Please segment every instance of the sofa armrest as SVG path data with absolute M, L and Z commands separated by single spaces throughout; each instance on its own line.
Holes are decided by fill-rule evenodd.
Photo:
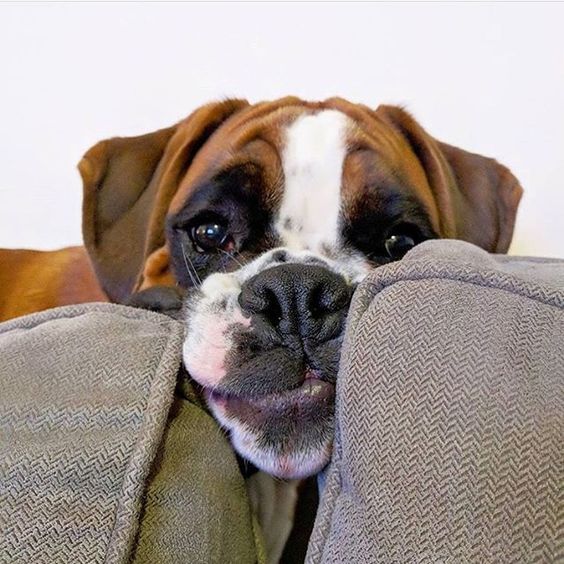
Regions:
M 562 539 L 564 520 L 562 489 L 564 479 L 564 262 L 496 257 L 464 242 L 434 241 L 415 248 L 401 262 L 376 269 L 359 287 L 352 304 L 337 387 L 337 433 L 333 460 L 327 472 L 321 503 L 308 553 L 308 562 L 556 562 L 564 558 Z
M 55 563 L 180 562 L 226 562 L 230 560 L 252 564 L 261 558 L 244 483 L 230 444 L 210 415 L 187 393 L 175 395 L 183 338 L 183 325 L 157 313 L 108 304 L 91 304 L 55 309 L 0 324 L 0 561 L 8 563 Z

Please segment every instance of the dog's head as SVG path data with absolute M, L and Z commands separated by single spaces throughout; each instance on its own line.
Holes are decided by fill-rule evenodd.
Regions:
M 236 450 L 260 468 L 281 477 L 299 477 L 318 472 L 329 460 L 332 442 L 335 382 L 345 321 L 353 288 L 372 268 L 401 258 L 412 246 L 430 238 L 460 238 L 492 252 L 505 252 L 510 242 L 521 188 L 509 170 L 495 161 L 436 141 L 403 109 L 382 105 L 376 111 L 338 98 L 315 104 L 287 97 L 279 101 L 252 105 L 236 99 L 204 106 L 176 126 L 136 138 L 115 138 L 97 145 L 87 153 L 79 166 L 85 183 L 84 238 L 104 289 L 113 301 L 123 301 L 134 291 L 157 285 L 179 285 L 189 290 L 185 304 L 186 336 L 183 361 L 192 376 L 202 387 L 213 414 L 229 431 Z

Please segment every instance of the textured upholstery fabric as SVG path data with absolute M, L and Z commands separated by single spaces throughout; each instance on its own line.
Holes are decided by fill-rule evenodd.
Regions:
M 507 562 L 563 562 L 564 554 L 564 262 L 494 257 L 464 242 L 428 242 L 411 251 L 402 262 L 375 270 L 355 294 L 345 341 L 337 391 L 337 438 L 332 462 L 327 472 L 321 503 L 308 552 L 308 562 L 454 562 L 490 563 Z
M 166 431 L 153 468 L 146 494 L 139 532 L 132 559 L 135 564 L 171 563 L 205 563 L 236 562 L 242 564 L 252 564 L 265 559 L 258 533 L 258 525 L 252 520 L 246 490 L 233 453 L 214 420 L 197 406 L 178 396 L 174 401 Z
M 106 304 L 98 304 L 57 309 L 0 324 L 0 563 L 67 563 L 126 562 L 133 558 L 135 562 L 215 562 L 229 552 L 236 562 L 256 562 L 255 547 L 249 505 L 233 453 L 214 422 L 187 394 L 176 398 L 167 423 L 181 358 L 182 326 L 169 318 L 145 311 Z
M 377 269 L 357 290 L 351 311 L 338 385 L 336 445 L 308 555 L 309 562 L 564 562 L 564 388 L 564 262 L 494 257 L 464 243 L 440 241 L 417 246 L 402 262 Z M 186 386 L 174 395 L 182 341 L 182 325 L 156 314 L 103 303 L 52 310 L 0 325 L 0 563 L 193 562 L 263 562 L 243 484 L 228 442 Z

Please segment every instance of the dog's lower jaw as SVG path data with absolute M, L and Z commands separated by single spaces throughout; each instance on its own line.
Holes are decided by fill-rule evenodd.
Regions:
M 306 453 L 302 452 L 295 452 L 285 455 L 270 454 L 266 451 L 246 446 L 249 441 L 247 437 L 231 432 L 231 438 L 232 444 L 239 454 L 249 460 L 262 471 L 281 479 L 302 479 L 318 473 L 327 465 L 330 460 L 332 451 L 332 441 L 328 441 L 323 445 L 316 449 Z
M 262 471 L 282 479 L 301 479 L 318 473 L 327 465 L 331 457 L 333 445 L 333 430 L 334 426 L 332 412 L 321 417 L 309 427 L 305 427 L 297 437 L 286 437 L 283 444 L 270 443 L 259 435 L 262 429 L 255 429 L 227 413 L 224 402 L 215 400 L 212 393 L 207 393 L 206 397 L 208 406 L 216 419 L 230 434 L 230 438 L 233 446 L 240 455 L 251 462 Z

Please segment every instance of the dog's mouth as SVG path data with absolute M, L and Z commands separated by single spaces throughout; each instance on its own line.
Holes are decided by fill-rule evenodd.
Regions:
M 212 388 L 202 388 L 210 410 L 216 418 L 229 433 L 235 449 L 245 458 L 264 471 L 281 478 L 302 478 L 319 472 L 329 461 L 332 451 L 332 440 L 334 424 L 335 384 L 321 377 L 318 372 L 306 368 L 303 380 L 296 386 L 286 390 L 271 391 L 260 395 L 235 394 Z
M 335 385 L 320 378 L 319 373 L 306 368 L 305 378 L 299 386 L 285 391 L 275 392 L 252 398 L 230 394 L 224 394 L 216 390 L 207 390 L 206 397 L 209 403 L 225 412 L 229 416 L 235 417 L 241 422 L 255 425 L 263 423 L 273 418 L 290 416 L 299 419 L 315 414 L 315 412 L 320 406 L 333 404 L 335 395 Z
M 253 330 L 253 326 L 236 324 L 231 331 L 222 329 L 221 335 L 228 335 L 228 340 L 216 339 L 212 347 L 211 331 L 204 337 L 185 341 L 184 353 L 186 368 L 199 385 L 210 410 L 222 427 L 228 432 L 235 450 L 261 470 L 281 478 L 302 478 L 319 472 L 329 461 L 332 452 L 337 368 L 342 339 L 341 335 L 317 345 L 306 343 L 300 349 L 295 342 L 293 348 L 278 342 L 269 348 L 262 333 Z M 205 327 L 213 327 L 213 322 L 209 321 Z

